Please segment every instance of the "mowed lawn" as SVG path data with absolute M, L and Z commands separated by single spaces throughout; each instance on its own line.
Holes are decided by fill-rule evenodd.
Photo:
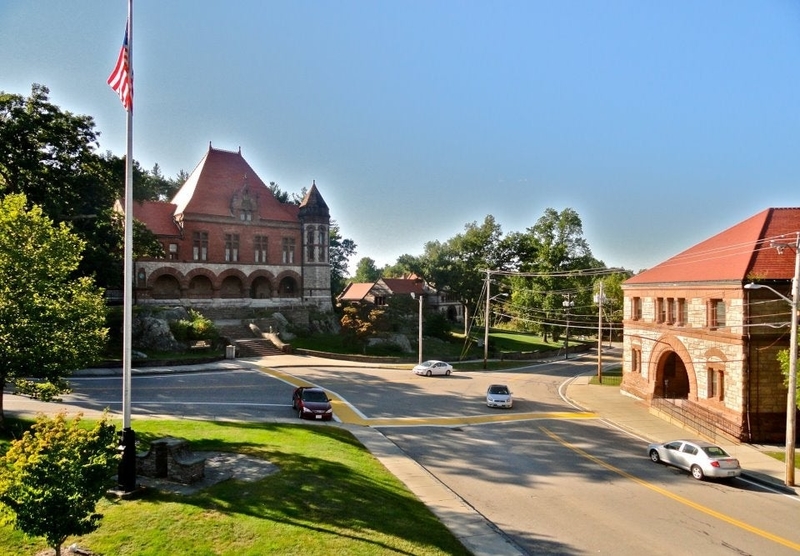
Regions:
M 153 420 L 133 422 L 138 441 L 145 443 L 168 435 L 188 439 L 194 451 L 235 452 L 266 460 L 277 466 L 278 471 L 254 483 L 230 479 L 191 496 L 149 490 L 137 500 L 102 499 L 97 510 L 104 515 L 100 528 L 89 535 L 68 539 L 63 548 L 75 543 L 97 555 L 226 555 L 237 556 L 275 554 L 286 555 L 468 555 L 468 551 L 421 502 L 346 430 L 335 426 Z M 0 526 L 0 554 L 30 556 L 48 548 L 43 540 L 27 538 L 7 525 Z

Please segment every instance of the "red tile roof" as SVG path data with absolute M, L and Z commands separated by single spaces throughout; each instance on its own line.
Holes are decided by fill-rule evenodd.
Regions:
M 155 201 L 146 201 L 142 202 L 134 202 L 133 217 L 145 224 L 150 231 L 159 236 L 180 235 L 180 229 L 174 221 L 173 216 L 175 209 L 175 205 L 171 203 Z
M 176 214 L 187 213 L 231 217 L 231 198 L 248 196 L 256 201 L 258 217 L 271 220 L 296 222 L 299 208 L 295 205 L 280 203 L 239 152 L 225 151 L 209 147 L 208 151 L 172 200 L 176 207 Z
M 793 278 L 795 258 L 793 250 L 787 249 L 782 256 L 770 241 L 784 241 L 790 244 L 796 244 L 796 232 L 800 231 L 800 208 L 769 208 L 738 224 L 627 280 L 625 285 L 723 281 L 744 281 L 752 279 L 769 279 L 784 280 Z
M 379 281 L 384 283 L 393 294 L 408 294 L 413 293 L 421 295 L 425 294 L 424 284 L 422 280 L 416 279 L 392 278 L 384 278 Z

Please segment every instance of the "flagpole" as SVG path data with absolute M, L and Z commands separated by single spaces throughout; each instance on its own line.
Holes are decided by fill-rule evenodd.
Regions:
M 119 466 L 118 482 L 124 491 L 131 492 L 136 489 L 136 457 L 135 434 L 131 427 L 131 366 L 132 344 L 133 254 L 133 103 L 127 111 L 126 134 L 125 194 L 124 227 L 124 278 L 123 301 L 123 388 L 122 393 L 123 427 L 121 439 L 122 460 Z M 131 88 L 133 80 L 133 0 L 128 0 L 127 38 L 128 42 L 128 68 L 131 75 Z

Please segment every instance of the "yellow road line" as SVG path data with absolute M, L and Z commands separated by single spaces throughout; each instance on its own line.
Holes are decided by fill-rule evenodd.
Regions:
M 666 497 L 737 527 L 795 550 L 800 551 L 800 544 L 773 534 L 697 503 L 637 477 L 602 460 L 590 454 L 565 440 L 556 434 L 543 427 L 539 427 L 543 432 L 557 442 L 599 465 L 619 475 Z
M 482 424 L 497 422 L 508 422 L 547 419 L 592 419 L 597 418 L 597 414 L 590 412 L 539 412 L 517 413 L 512 412 L 487 415 L 440 417 L 367 418 L 363 417 L 347 403 L 332 392 L 328 391 L 334 411 L 334 415 L 343 423 L 367 426 L 452 426 Z M 312 384 L 294 376 L 275 369 L 261 367 L 264 372 L 295 386 L 308 386 Z

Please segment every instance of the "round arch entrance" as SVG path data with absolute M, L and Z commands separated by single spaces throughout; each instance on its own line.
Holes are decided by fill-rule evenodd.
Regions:
M 681 399 L 688 399 L 691 388 L 691 383 L 687 369 L 681 357 L 674 351 L 669 350 L 662 353 L 659 358 L 657 366 L 654 397 L 660 398 Z

